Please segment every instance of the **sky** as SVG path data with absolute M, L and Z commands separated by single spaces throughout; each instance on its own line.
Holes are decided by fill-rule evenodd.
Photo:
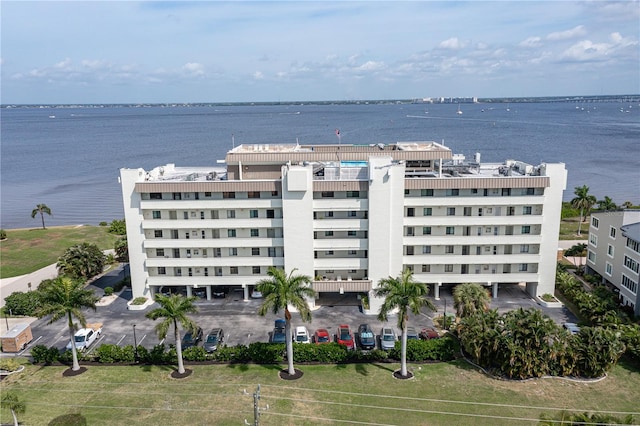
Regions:
M 444 1 L 280 1 L 159 1 L 1 1 L 1 19 L 1 104 L 39 104 L 340 101 L 453 97 L 508 97 L 640 94 L 640 1 Z

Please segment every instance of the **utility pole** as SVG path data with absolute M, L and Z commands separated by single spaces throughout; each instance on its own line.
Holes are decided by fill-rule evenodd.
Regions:
M 256 391 L 253 395 L 254 399 L 254 426 L 259 426 L 259 417 L 260 415 L 259 410 L 260 390 L 260 384 L 258 384 L 257 387 Z

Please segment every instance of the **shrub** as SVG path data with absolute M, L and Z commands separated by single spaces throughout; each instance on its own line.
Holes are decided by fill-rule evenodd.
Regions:
M 247 346 L 243 345 L 231 346 L 233 347 L 224 346 L 220 347 L 212 354 L 212 358 L 217 361 L 226 362 L 232 362 L 245 363 L 250 361 L 249 353 Z
M 7 239 L 7 233 L 4 229 L 0 229 L 0 240 L 3 240 Z
M 448 334 L 443 337 L 438 339 L 422 340 L 409 340 L 407 343 L 407 361 L 418 362 L 431 360 L 448 361 L 453 360 L 459 351 L 459 342 Z M 400 360 L 401 350 L 400 341 L 396 345 L 389 353 L 389 357 L 396 360 Z
M 15 359 L 16 358 L 3 358 L 1 359 L 0 360 L 0 370 L 11 372 L 15 371 L 19 369 L 20 365 Z
M 194 346 L 186 349 L 182 352 L 183 359 L 189 361 L 204 361 L 208 359 L 208 355 L 204 348 L 198 346 Z
M 107 296 L 109 296 L 113 294 L 114 293 L 114 289 L 111 287 L 105 287 L 104 291 L 104 295 Z
M 57 361 L 59 356 L 59 350 L 54 347 L 49 348 L 44 345 L 35 345 L 30 351 L 33 358 L 33 362 L 36 364 L 42 363 L 48 365 L 53 363 Z
M 127 362 L 131 363 L 135 361 L 135 353 L 133 345 L 128 345 L 123 347 L 113 344 L 102 344 L 97 349 L 95 353 L 96 359 L 99 362 L 104 363 Z
M 554 302 L 558 300 L 552 295 L 548 293 L 546 293 L 541 296 L 541 299 L 546 302 Z
M 36 312 L 40 305 L 40 293 L 37 291 L 31 291 L 27 292 L 15 292 L 5 298 L 5 305 L 3 309 L 4 314 L 31 316 L 35 316 Z
M 133 305 L 142 305 L 146 303 L 147 302 L 147 298 L 142 296 L 134 299 L 131 303 Z
M 112 233 L 118 235 L 126 235 L 126 224 L 125 219 L 117 220 L 115 219 L 111 222 L 108 233 Z
M 251 361 L 261 364 L 271 364 L 280 363 L 284 361 L 285 344 L 278 344 L 259 342 L 253 342 L 248 347 L 248 356 Z M 295 361 L 295 354 L 294 359 Z
M 72 350 L 65 350 L 65 351 L 59 354 L 58 357 L 58 361 L 64 364 L 68 364 L 72 362 L 73 357 L 72 352 Z M 82 352 L 78 351 L 77 352 L 78 360 L 84 359 Z
M 104 227 L 105 227 L 109 224 L 105 221 L 101 221 L 99 224 L 99 226 Z

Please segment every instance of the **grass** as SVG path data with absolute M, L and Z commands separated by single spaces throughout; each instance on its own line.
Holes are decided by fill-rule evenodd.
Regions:
M 636 423 L 640 418 L 637 403 L 637 391 L 640 387 L 640 373 L 623 364 L 616 366 L 607 379 L 594 383 L 575 382 L 558 379 L 541 379 L 524 382 L 501 381 L 486 377 L 462 362 L 416 365 L 409 365 L 415 374 L 415 379 L 403 381 L 394 379 L 391 374 L 398 364 L 303 365 L 297 367 L 304 371 L 304 376 L 296 381 L 283 381 L 278 376 L 279 366 L 239 365 L 208 365 L 188 366 L 194 373 L 187 378 L 178 380 L 170 378 L 171 367 L 153 366 L 89 366 L 87 372 L 75 377 L 63 377 L 62 372 L 68 367 L 43 367 L 26 365 L 26 371 L 3 380 L 3 392 L 15 391 L 28 410 L 19 419 L 23 424 L 46 425 L 55 417 L 78 412 L 92 425 L 142 425 L 153 424 L 240 425 L 246 419 L 253 424 L 253 394 L 260 383 L 260 407 L 269 409 L 261 411 L 260 425 L 306 425 L 363 422 L 370 424 L 493 425 L 536 424 L 541 414 L 553 415 L 564 409 L 575 412 L 605 411 L 634 414 Z M 11 421 L 11 413 L 2 409 L 0 419 L 4 423 Z
M 88 226 L 62 226 L 58 227 L 6 230 L 8 238 L 0 243 L 0 278 L 7 278 L 30 273 L 56 262 L 66 249 L 72 246 L 83 242 L 94 243 L 104 250 L 113 248 L 118 236 L 108 233 L 108 227 Z
M 581 236 L 577 236 L 578 229 L 580 218 L 578 217 L 571 218 L 562 219 L 560 224 L 559 239 L 562 240 L 587 240 L 589 231 L 589 217 L 586 218 L 581 227 Z

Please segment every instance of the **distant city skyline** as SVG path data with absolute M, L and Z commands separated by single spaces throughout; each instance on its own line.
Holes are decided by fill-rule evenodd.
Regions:
M 590 96 L 640 93 L 640 1 L 629 1 L 441 2 L 423 1 L 401 2 L 335 2 L 287 1 L 281 2 L 207 1 L 185 2 L 3 1 L 1 20 L 2 51 L 1 62 L 2 104 L 157 103 L 336 101 L 380 99 L 539 97 L 544 96 Z

